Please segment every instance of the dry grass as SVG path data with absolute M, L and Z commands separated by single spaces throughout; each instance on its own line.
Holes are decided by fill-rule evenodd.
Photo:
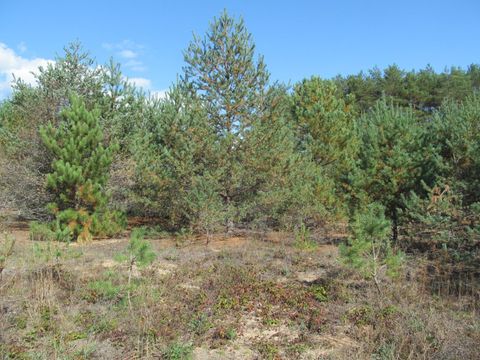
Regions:
M 334 359 L 472 359 L 476 358 L 480 336 L 480 323 L 474 296 L 466 296 L 451 298 L 432 296 L 422 279 L 422 265 L 415 259 L 399 280 L 383 282 L 383 295 L 379 296 L 374 287 L 338 264 L 336 245 L 323 245 L 307 250 L 298 249 L 291 238 L 284 234 L 261 234 L 226 239 L 219 235 L 206 247 L 203 239 L 150 239 L 159 258 L 146 269 L 135 269 L 131 288 L 127 288 L 127 266 L 115 261 L 115 255 L 125 248 L 128 238 L 103 240 L 84 246 L 31 242 L 26 231 L 16 230 L 17 242 L 13 256 L 9 258 L 0 285 L 0 359 Z M 132 296 L 132 307 L 126 300 L 127 290 Z

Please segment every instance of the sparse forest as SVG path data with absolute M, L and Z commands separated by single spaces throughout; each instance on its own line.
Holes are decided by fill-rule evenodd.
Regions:
M 0 359 L 110 359 L 131 358 L 198 359 L 475 359 L 480 339 L 480 64 L 436 72 L 430 67 L 405 72 L 396 65 L 326 80 L 314 75 L 294 84 L 283 84 L 271 78 L 266 61 L 256 52 L 254 40 L 242 20 L 223 13 L 212 21 L 205 36 L 195 36 L 184 50 L 184 67 L 164 98 L 154 97 L 131 84 L 114 60 L 102 65 L 77 41 L 67 45 L 55 61 L 35 72 L 36 86 L 15 78 L 12 95 L 0 104 Z

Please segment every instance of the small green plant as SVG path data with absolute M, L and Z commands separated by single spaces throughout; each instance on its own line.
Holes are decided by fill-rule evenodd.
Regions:
M 226 338 L 229 340 L 235 340 L 237 337 L 237 333 L 235 329 L 233 328 L 228 328 L 226 332 Z
M 111 280 L 98 280 L 88 283 L 88 293 L 85 299 L 92 302 L 96 302 L 98 299 L 109 301 L 114 300 L 119 298 L 122 288 L 121 286 L 116 285 L 115 286 Z
M 324 286 L 320 285 L 312 285 L 310 288 L 310 290 L 316 300 L 320 302 L 324 302 L 328 301 L 328 295 L 327 290 Z
M 271 360 L 276 359 L 279 351 L 278 348 L 274 344 L 266 342 L 262 342 L 257 345 L 257 347 L 259 352 L 263 359 Z
M 403 254 L 399 252 L 394 252 L 390 244 L 391 226 L 390 221 L 385 218 L 385 212 L 383 206 L 376 203 L 372 203 L 367 206 L 365 210 L 357 213 L 351 226 L 352 235 L 347 244 L 340 247 L 340 254 L 344 263 L 353 268 L 358 270 L 361 274 L 367 278 L 373 279 L 378 291 L 381 292 L 380 287 L 380 276 L 381 270 L 386 270 L 387 275 L 395 276 L 403 261 Z
M 184 344 L 179 342 L 175 342 L 167 347 L 164 351 L 163 354 L 163 358 L 167 359 L 168 360 L 188 360 L 192 359 L 192 356 L 193 348 L 191 344 Z
M 189 326 L 192 331 L 197 335 L 201 335 L 205 333 L 213 326 L 211 322 L 209 320 L 207 314 L 203 313 L 198 316 L 192 319 L 190 322 Z
M 192 233 L 190 229 L 186 228 L 181 228 L 181 229 L 176 232 L 175 232 L 174 236 L 175 242 L 175 246 L 178 247 L 182 247 L 192 235 Z
M 343 318 L 356 325 L 357 326 L 362 326 L 372 324 L 375 322 L 375 313 L 372 307 L 366 305 L 364 306 L 360 306 L 350 309 L 344 314 Z
M 148 239 L 160 238 L 167 237 L 171 234 L 164 230 L 163 230 L 161 226 L 143 226 L 142 228 L 144 232 L 144 237 Z
M 157 257 L 156 253 L 153 251 L 152 246 L 150 242 L 144 239 L 144 230 L 140 228 L 141 229 L 134 229 L 131 234 L 129 243 L 127 247 L 124 252 L 116 256 L 117 261 L 126 261 L 128 264 L 128 290 L 127 294 L 129 305 L 131 308 L 130 292 L 132 275 L 134 266 L 143 267 L 150 265 Z
M 40 223 L 35 221 L 31 221 L 29 225 L 29 234 L 30 240 L 35 241 L 51 241 L 55 239 L 55 234 L 52 230 L 49 225 Z
M 82 256 L 83 254 L 81 250 L 72 248 L 67 244 L 63 244 L 56 241 L 50 241 L 45 242 L 35 242 L 33 245 L 33 254 L 35 261 L 39 261 L 45 263 L 49 263 L 53 261 L 57 263 L 62 259 L 76 259 Z
M 42 262 L 48 263 L 55 259 L 57 263 L 63 254 L 62 250 L 58 244 L 54 244 L 51 240 L 41 245 L 37 243 L 33 243 L 33 251 L 34 257 Z
M 93 217 L 92 229 L 94 233 L 98 236 L 105 237 L 111 237 L 120 233 L 126 228 L 127 222 L 126 216 L 123 212 L 117 211 L 107 211 L 100 214 L 96 217 Z
M 54 223 L 48 224 L 41 223 L 34 221 L 29 224 L 29 232 L 30 240 L 35 241 L 43 241 L 45 242 L 52 241 L 69 242 L 71 239 L 71 232 L 70 228 L 60 226 L 59 220 L 56 220 Z
M 296 248 L 303 250 L 313 250 L 317 248 L 317 244 L 311 239 L 311 233 L 307 226 L 302 222 L 300 226 L 294 229 L 295 243 L 294 242 Z

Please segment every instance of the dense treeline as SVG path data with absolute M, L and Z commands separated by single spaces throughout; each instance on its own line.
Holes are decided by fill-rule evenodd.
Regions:
M 314 76 L 289 87 L 272 81 L 262 57 L 256 56 L 254 43 L 242 20 L 237 21 L 224 13 L 214 21 L 204 38 L 195 38 L 185 51 L 185 66 L 182 74 L 163 99 L 152 98 L 128 83 L 114 61 L 99 67 L 77 42 L 66 47 L 64 55 L 37 72 L 35 87 L 16 79 L 12 96 L 0 104 L 0 203 L 3 210 L 15 210 L 22 218 L 53 221 L 51 229 L 62 237 L 87 239 L 94 235 L 115 233 L 123 222 L 122 215 L 147 217 L 171 232 L 186 229 L 207 234 L 241 228 L 283 228 L 320 227 L 328 223 L 354 219 L 358 230 L 358 219 L 382 218 L 390 224 L 394 245 L 406 249 L 419 248 L 444 249 L 454 258 L 475 258 L 478 250 L 480 206 L 480 96 L 476 94 L 480 86 L 480 66 L 472 65 L 466 70 L 454 67 L 437 74 L 431 67 L 418 71 L 404 71 L 394 65 L 382 71 L 378 69 L 356 75 L 324 79 Z

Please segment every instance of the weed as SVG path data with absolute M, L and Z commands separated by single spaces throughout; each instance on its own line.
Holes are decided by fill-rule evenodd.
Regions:
M 188 360 L 192 359 L 193 346 L 190 344 L 186 344 L 178 342 L 176 342 L 171 344 L 165 349 L 163 353 L 163 357 L 167 360 Z
M 207 315 L 204 312 L 191 320 L 189 326 L 192 331 L 197 335 L 201 335 L 205 333 L 213 326 L 209 320 Z
M 354 307 L 348 311 L 344 316 L 344 318 L 357 326 L 361 326 L 365 325 L 372 324 L 374 320 L 374 312 L 372 307 L 366 305 L 364 306 Z
M 268 360 L 273 360 L 277 358 L 279 351 L 276 345 L 273 344 L 268 342 L 261 342 L 257 344 L 257 348 L 259 352 L 263 359 Z
M 121 297 L 122 286 L 114 285 L 111 280 L 96 280 L 89 283 L 87 287 L 87 292 L 84 297 L 87 301 L 94 303 L 101 300 L 106 301 L 119 300 Z
M 49 225 L 41 223 L 35 221 L 31 221 L 29 225 L 29 232 L 30 240 L 35 241 L 54 241 L 55 239 L 55 234 L 51 229 Z
M 303 222 L 302 222 L 300 226 L 294 230 L 295 244 L 294 242 L 295 247 L 301 250 L 311 251 L 316 249 L 318 246 L 316 242 L 311 239 L 311 235 L 310 231 Z
M 274 318 L 266 317 L 268 318 L 263 319 L 263 324 L 269 327 L 276 326 L 279 324 L 279 320 Z
M 317 284 L 310 286 L 310 291 L 316 300 L 320 302 L 327 302 L 328 300 L 328 296 L 327 291 L 325 287 L 321 285 L 315 285 Z

